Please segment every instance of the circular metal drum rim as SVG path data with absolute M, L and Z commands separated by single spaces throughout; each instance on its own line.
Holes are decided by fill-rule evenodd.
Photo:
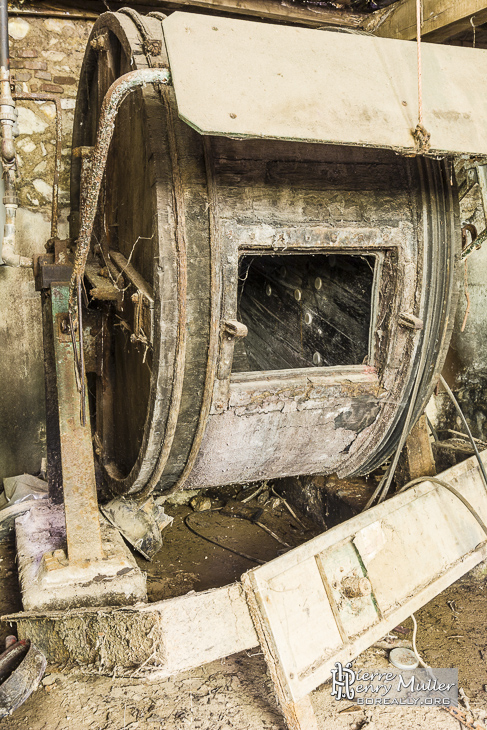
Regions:
M 185 256 L 184 237 L 177 230 L 175 244 L 179 254 L 178 275 L 178 324 L 176 364 L 171 375 L 162 373 L 160 368 L 154 365 L 151 376 L 150 391 L 154 396 L 148 399 L 146 417 L 141 446 L 136 460 L 129 473 L 121 478 L 114 471 L 110 462 L 101 463 L 110 488 L 115 494 L 128 494 L 137 492 L 144 488 L 153 473 L 156 464 L 160 459 L 162 445 L 159 436 L 161 424 L 165 420 L 166 443 L 169 445 L 171 429 L 174 434 L 182 389 L 182 371 L 184 367 L 184 353 L 186 336 L 185 325 Z M 90 35 L 83 63 L 74 120 L 73 148 L 83 146 L 80 137 L 87 132 L 83 127 L 82 119 L 89 104 L 90 77 L 97 68 L 96 54 L 91 42 L 104 31 L 109 31 L 115 36 L 132 68 L 136 66 L 129 38 L 134 35 L 134 20 L 124 15 L 109 12 L 102 15 L 95 24 Z M 72 201 L 72 210 L 76 211 L 79 200 L 79 172 L 76 160 L 73 157 L 71 179 Z M 172 380 L 172 391 L 169 405 L 160 396 L 163 380 Z M 145 56 L 137 56 L 137 68 L 149 68 Z M 156 327 L 154 354 L 157 359 L 160 351 L 158 344 L 159 334 Z M 157 22 L 153 21 L 152 26 L 158 30 L 163 47 L 162 30 L 159 17 Z M 139 93 L 144 106 L 146 90 Z M 173 160 L 172 168 L 174 173 L 177 168 Z M 161 301 L 154 303 L 160 310 Z M 140 38 L 138 28 L 136 37 Z M 149 163 L 155 165 L 153 158 Z
M 358 465 L 356 456 L 340 468 L 337 476 L 365 475 L 377 468 L 393 454 L 401 439 L 406 424 L 409 432 L 423 412 L 432 394 L 446 357 L 451 336 L 459 293 L 458 266 L 461 242 L 458 206 L 454 188 L 450 179 L 447 161 L 416 157 L 420 175 L 426 257 L 423 273 L 423 300 L 420 315 L 425 324 L 412 366 L 408 387 L 404 395 L 402 408 L 388 426 L 380 448 L 374 451 L 370 459 Z M 410 402 L 416 380 L 418 386 L 414 404 Z M 367 449 L 368 441 L 360 446 L 357 456 Z

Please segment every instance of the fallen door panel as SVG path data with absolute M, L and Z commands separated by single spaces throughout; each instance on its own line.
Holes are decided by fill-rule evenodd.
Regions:
M 346 662 L 355 657 L 470 569 L 487 557 L 486 535 L 468 509 L 446 489 L 425 480 L 425 482 L 338 526 L 267 564 L 244 574 L 243 580 L 252 614 L 266 657 L 274 667 L 285 695 L 291 701 L 298 701 L 330 677 L 330 671 L 336 661 Z M 487 491 L 481 479 L 476 460 L 472 458 L 444 472 L 440 477 L 461 492 L 483 519 L 487 522 Z M 482 457 L 487 461 L 487 450 Z
M 309 666 L 313 664 L 317 654 L 331 654 L 341 646 L 342 640 L 339 629 L 334 619 L 332 610 L 315 558 L 311 557 L 270 579 L 267 585 L 272 598 L 272 604 L 278 618 L 276 629 L 279 633 L 278 642 L 286 647 L 287 659 L 294 668 L 295 673 L 306 671 Z M 314 627 L 313 632 L 309 632 L 308 627 L 311 623 Z M 295 607 L 289 612 L 289 604 Z

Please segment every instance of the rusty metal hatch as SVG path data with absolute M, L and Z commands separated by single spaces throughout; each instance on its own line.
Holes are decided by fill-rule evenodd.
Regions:
M 416 152 L 413 133 L 418 120 L 418 105 L 416 43 L 409 41 L 274 25 L 176 11 L 163 22 L 163 29 L 180 117 L 201 134 L 243 138 L 263 138 L 387 148 L 408 154 Z M 487 68 L 487 50 L 423 43 L 422 48 L 423 122 L 431 137 L 431 154 L 487 155 L 487 102 L 484 91 Z

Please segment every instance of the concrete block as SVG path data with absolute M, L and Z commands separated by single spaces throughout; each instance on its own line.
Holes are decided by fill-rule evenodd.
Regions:
M 100 523 L 104 553 L 106 557 L 101 560 L 72 565 L 66 558 L 66 532 L 63 508 L 46 500 L 30 509 L 27 513 L 17 518 L 15 523 L 20 585 L 24 610 L 36 610 L 72 608 L 91 606 L 129 605 L 146 600 L 146 574 L 139 569 L 132 555 L 118 532 L 100 514 Z

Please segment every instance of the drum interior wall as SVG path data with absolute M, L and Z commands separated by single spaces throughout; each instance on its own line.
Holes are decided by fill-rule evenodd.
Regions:
M 286 369 L 319 366 L 358 365 L 366 362 L 368 357 L 374 263 L 373 257 L 342 255 L 299 254 L 276 256 L 246 256 L 240 259 L 237 316 L 248 328 L 248 335 L 237 343 L 234 354 L 233 372 Z
M 141 108 L 140 95 L 134 94 L 125 101 L 118 115 L 106 178 L 108 182 L 105 190 L 103 232 L 101 240 L 107 254 L 110 249 L 118 250 L 129 260 L 150 286 L 153 282 L 154 258 L 153 236 L 154 230 L 150 176 L 148 168 L 145 137 L 147 132 Z M 152 354 L 148 349 L 145 358 L 141 355 L 140 344 L 132 341 L 131 336 L 124 323 L 133 321 L 133 306 L 129 291 L 124 297 L 124 305 L 119 317 L 113 314 L 111 323 L 112 411 L 108 416 L 116 424 L 117 436 L 111 445 L 112 462 L 123 475 L 128 474 L 136 460 L 142 443 L 146 414 L 145 408 L 140 406 L 149 402 Z M 131 154 L 126 154 L 127 140 L 130 140 Z

